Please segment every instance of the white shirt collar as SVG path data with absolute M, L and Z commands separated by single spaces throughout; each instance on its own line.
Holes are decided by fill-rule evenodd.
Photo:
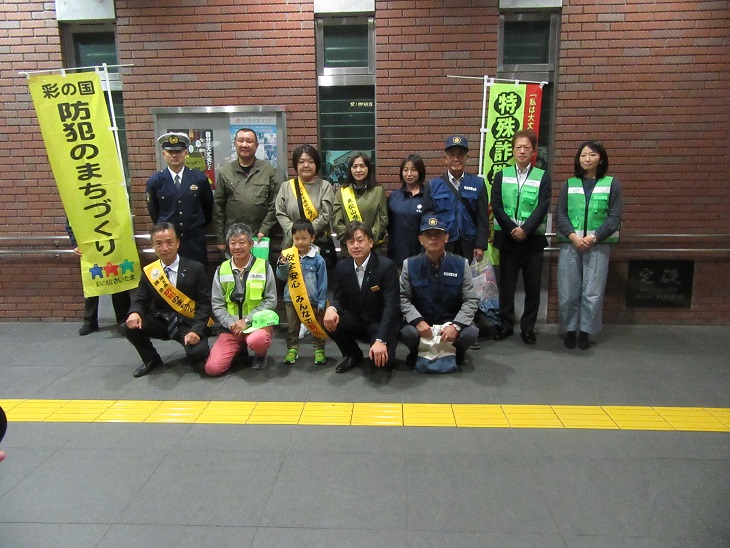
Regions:
M 466 172 L 462 172 L 462 174 L 458 179 L 454 177 L 452 173 L 449 171 L 447 171 L 449 179 L 453 186 L 457 188 L 461 185 L 460 184 L 463 180 L 465 173 Z
M 184 165 L 183 167 L 179 173 L 175 173 L 173 170 L 168 167 L 168 170 L 170 174 L 173 181 L 175 180 L 176 175 L 179 175 L 182 182 L 183 174 L 185 169 Z
M 521 189 L 523 185 L 526 180 L 530 170 L 532 166 L 529 164 L 524 170 L 520 170 L 519 166 L 516 163 L 515 166 L 519 188 Z
M 309 250 L 304 256 L 309 257 L 315 257 L 317 252 L 314 246 L 315 245 L 310 245 L 310 249 Z
M 367 265 L 372 254 L 371 252 L 366 259 L 364 261 L 361 266 L 363 267 L 363 271 L 365 271 L 367 267 Z M 356 263 L 353 258 L 353 263 L 355 270 L 358 266 L 357 263 Z
M 166 265 L 161 260 L 163 268 L 167 268 L 176 273 L 178 271 L 180 259 L 179 253 L 175 259 L 170 265 Z
M 232 257 L 231 260 L 230 258 L 231 269 L 237 272 L 242 272 L 249 268 L 254 258 L 253 254 L 251 253 L 250 252 L 249 259 L 246 264 L 242 269 L 239 269 L 236 265 Z

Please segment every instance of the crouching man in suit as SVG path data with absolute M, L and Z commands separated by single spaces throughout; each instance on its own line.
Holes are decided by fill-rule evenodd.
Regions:
M 211 313 L 211 288 L 203 264 L 178 256 L 180 240 L 173 224 L 164 222 L 154 226 L 150 233 L 153 247 L 158 259 L 146 267 L 125 324 L 124 334 L 140 355 L 143 364 L 135 370 L 134 377 L 140 377 L 146 375 L 163 362 L 150 339 L 174 340 L 183 345 L 188 359 L 193 362 L 203 362 L 209 354 L 207 334 L 207 323 Z
M 362 222 L 352 221 L 346 228 L 344 236 L 350 258 L 343 259 L 335 266 L 335 281 L 333 299 L 324 316 L 324 327 L 331 339 L 336 343 L 344 358 L 335 369 L 336 373 L 343 373 L 360 364 L 364 359 L 357 340 L 370 343 L 369 356 L 375 366 L 391 368 L 395 355 L 401 319 L 399 300 L 399 283 L 396 265 L 389 259 L 371 252 L 374 245 L 372 230 Z

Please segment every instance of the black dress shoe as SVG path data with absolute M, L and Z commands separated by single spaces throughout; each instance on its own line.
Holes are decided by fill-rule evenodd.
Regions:
M 363 358 L 361 355 L 360 357 L 354 356 L 347 356 L 336 366 L 335 371 L 337 373 L 344 373 L 350 370 L 358 365 L 362 362 Z
M 514 331 L 513 329 L 504 329 L 500 327 L 496 329 L 494 334 L 492 338 L 496 341 L 500 341 L 505 339 L 513 335 Z
M 577 342 L 577 338 L 576 331 L 567 331 L 564 341 L 564 346 L 569 349 L 575 349 Z
M 417 361 L 418 355 L 417 351 L 415 351 L 409 353 L 406 358 L 406 364 L 411 367 L 415 367 Z
M 143 364 L 136 369 L 133 374 L 134 377 L 137 378 L 145 376 L 151 372 L 155 368 L 163 363 L 159 357 L 148 362 Z
M 578 348 L 582 350 L 586 350 L 590 348 L 589 334 L 580 330 L 577 340 L 577 344 Z
M 79 328 L 78 334 L 81 336 L 85 336 L 90 334 L 95 331 L 98 331 L 99 327 L 98 324 L 88 323 L 90 322 L 84 322 L 84 323 L 80 329 Z
M 528 345 L 532 345 L 536 344 L 536 337 L 534 331 L 529 330 L 531 331 L 521 331 L 521 337 L 523 342 Z

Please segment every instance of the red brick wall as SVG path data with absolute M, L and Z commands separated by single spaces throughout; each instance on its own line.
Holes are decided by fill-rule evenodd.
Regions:
M 25 77 L 17 72 L 56 68 L 61 66 L 60 39 L 54 11 L 45 9 L 54 4 L 22 0 L 4 0 L 0 5 L 0 190 L 0 236 L 64 235 L 65 218 L 50 169 Z M 0 315 L 4 320 L 27 319 L 57 319 L 69 316 L 78 316 L 82 307 L 81 289 L 78 280 L 78 261 L 63 255 L 4 255 L 0 256 Z M 0 241 L 0 249 L 6 249 L 20 242 Z M 61 249 L 68 249 L 68 241 L 58 240 Z M 51 242 L 43 242 L 43 247 L 52 248 Z M 51 299 L 51 286 L 56 295 Z
M 727 42 L 729 13 L 728 2 L 564 2 L 556 119 L 555 184 L 569 176 L 576 145 L 588 136 L 603 139 L 611 157 L 612 172 L 623 182 L 625 198 L 624 233 L 644 248 L 648 244 L 630 234 L 682 232 L 730 232 L 723 221 L 730 209 L 727 180 L 729 59 Z M 287 107 L 289 153 L 300 142 L 317 143 L 316 76 L 312 3 L 211 1 L 183 8 L 173 0 L 116 0 L 120 63 L 135 64 L 124 71 L 124 94 L 134 212 L 146 220 L 143 195 L 145 179 L 156 169 L 151 107 L 271 104 Z M 495 75 L 499 2 L 495 0 L 427 0 L 421 3 L 376 1 L 376 52 L 377 148 L 379 180 L 392 189 L 397 183 L 400 159 L 414 151 L 424 156 L 430 177 L 443 170 L 442 141 L 449 132 L 463 132 L 477 145 L 470 164 L 476 170 L 482 95 L 481 81 L 447 79 L 447 75 Z M 24 77 L 17 72 L 62 66 L 58 26 L 52 3 L 23 0 L 5 0 L 0 6 L 0 192 L 0 235 L 62 235 L 64 216 L 48 164 Z M 51 309 L 51 318 L 79 318 L 82 303 L 77 261 L 71 256 L 0 255 L 0 313 L 6 319 L 38 319 Z M 727 279 L 728 253 L 700 256 L 695 272 L 695 303 L 691 311 L 626 310 L 622 302 L 628 258 L 635 255 L 628 244 L 611 267 L 605 317 L 607 322 L 654 322 L 727 323 L 730 294 Z M 554 276 L 550 278 L 550 320 L 555 321 Z
M 237 3 L 224 0 L 212 0 L 193 8 L 181 9 L 179 2 L 159 1 L 143 4 L 133 0 L 118 0 L 117 5 L 117 37 L 121 62 L 136 65 L 124 72 L 124 99 L 133 189 L 137 189 L 134 203 L 137 213 L 146 214 L 143 200 L 144 182 L 156 168 L 151 107 L 281 105 L 287 108 L 288 142 L 290 150 L 305 141 L 317 145 L 316 76 L 313 7 L 311 3 L 293 4 L 282 1 Z
M 479 127 L 482 109 L 483 81 L 479 80 L 449 78 L 450 75 L 481 77 L 486 74 L 495 75 L 497 53 L 498 1 L 458 1 L 429 0 L 421 2 L 376 2 L 376 71 L 378 179 L 391 189 L 400 186 L 398 170 L 403 157 L 411 153 L 418 153 L 423 157 L 430 178 L 446 171 L 442 144 L 451 133 L 463 133 L 469 138 L 471 146 L 470 169 L 476 172 L 479 153 Z
M 727 237 L 706 239 L 648 238 L 644 234 L 729 234 L 727 218 L 730 213 L 730 171 L 727 160 L 730 150 L 730 100 L 727 93 L 730 82 L 730 2 L 601 2 L 565 0 L 560 35 L 560 70 L 556 109 L 555 192 L 572 172 L 573 157 L 580 142 L 589 138 L 602 140 L 610 156 L 610 172 L 622 182 L 624 205 L 621 252 L 616 253 L 609 277 L 604 317 L 608 322 L 631 323 L 729 323 L 730 283 L 718 273 L 730 269 L 730 252 L 700 253 L 689 251 L 662 254 L 651 258 L 696 258 L 692 310 L 648 309 L 627 309 L 623 301 L 628 259 L 648 258 L 647 252 L 633 250 L 657 246 L 686 249 L 707 248 L 730 248 Z M 553 294 L 549 319 L 557 319 Z M 553 267 L 550 282 L 551 291 L 556 287 Z

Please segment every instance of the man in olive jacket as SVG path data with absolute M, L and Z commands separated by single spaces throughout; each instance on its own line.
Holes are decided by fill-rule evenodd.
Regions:
M 237 158 L 222 168 L 219 173 L 214 196 L 213 222 L 217 246 L 222 251 L 226 250 L 225 234 L 233 223 L 244 223 L 250 226 L 257 238 L 268 237 L 276 224 L 275 201 L 281 183 L 276 181 L 276 171 L 269 162 L 256 158 L 255 153 L 259 146 L 256 132 L 248 128 L 240 128 L 235 135 L 234 142 Z

